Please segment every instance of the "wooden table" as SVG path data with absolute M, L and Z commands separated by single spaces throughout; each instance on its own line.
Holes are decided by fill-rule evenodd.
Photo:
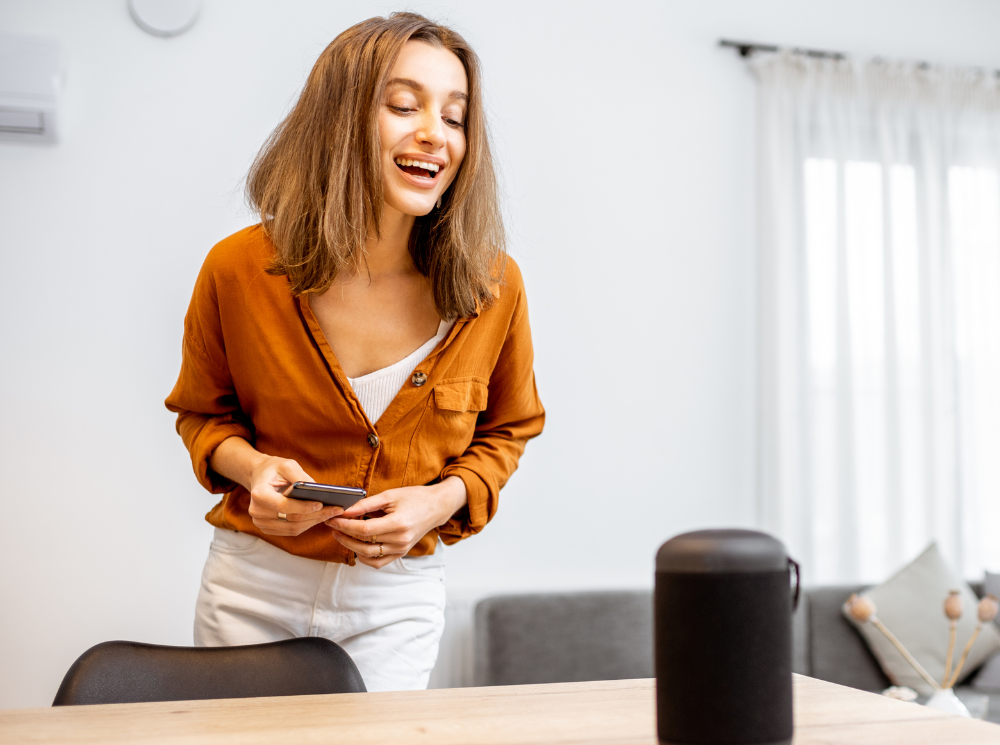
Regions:
M 18 743 L 183 743 L 191 745 L 226 743 L 278 743 L 293 745 L 355 743 L 366 745 L 480 743 L 485 745 L 562 744 L 579 743 L 593 745 L 632 744 L 655 745 L 654 680 L 633 680 L 427 691 L 48 708 L 0 711 L 0 744 L 11 745 Z M 801 676 L 795 676 L 795 745 L 977 744 L 1000 744 L 1000 726 L 959 717 Z

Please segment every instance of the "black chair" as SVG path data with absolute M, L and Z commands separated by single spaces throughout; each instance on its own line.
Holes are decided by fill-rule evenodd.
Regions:
M 53 706 L 278 696 L 359 692 L 366 692 L 366 686 L 356 664 L 338 644 L 323 638 L 309 637 L 264 644 L 230 647 L 175 647 L 120 641 L 103 642 L 86 651 L 69 669 L 56 695 Z

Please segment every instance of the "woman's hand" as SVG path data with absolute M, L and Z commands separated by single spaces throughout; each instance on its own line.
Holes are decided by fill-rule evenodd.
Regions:
M 451 476 L 437 484 L 426 486 L 414 486 L 391 489 L 361 500 L 337 517 L 326 520 L 339 542 L 356 553 L 359 562 L 378 569 L 404 555 L 429 531 L 443 524 L 467 503 L 467 492 L 463 481 L 458 476 Z M 363 515 L 381 510 L 385 515 L 365 520 L 357 519 Z
M 283 493 L 293 482 L 314 480 L 293 460 L 266 455 L 252 467 L 249 482 L 250 499 L 249 513 L 254 523 L 263 533 L 271 535 L 296 536 L 342 512 L 343 508 L 336 506 L 328 506 L 318 502 L 286 498 Z M 285 520 L 278 518 L 279 513 L 285 515 Z

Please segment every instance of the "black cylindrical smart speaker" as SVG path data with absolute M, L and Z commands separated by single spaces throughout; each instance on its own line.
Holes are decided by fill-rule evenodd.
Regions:
M 791 662 L 791 617 L 798 594 L 798 566 L 787 556 L 782 542 L 764 533 L 747 530 L 730 529 L 697 531 L 676 536 L 665 543 L 657 553 L 655 588 L 655 635 L 657 722 L 659 741 L 665 745 L 778 745 L 790 743 L 793 735 Z M 790 568 L 796 569 L 796 590 L 792 598 Z

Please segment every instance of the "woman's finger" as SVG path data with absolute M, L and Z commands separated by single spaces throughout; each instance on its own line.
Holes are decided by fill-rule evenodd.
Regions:
M 253 505 L 254 501 L 262 511 L 259 517 L 276 517 L 278 513 L 309 515 L 315 517 L 323 510 L 327 517 L 321 519 L 328 519 L 343 512 L 343 508 L 337 505 L 326 505 L 319 501 L 297 499 L 284 496 L 282 492 L 273 487 L 267 488 L 256 488 L 251 494 Z
M 263 470 L 252 479 L 251 495 L 254 500 L 261 502 L 276 513 L 317 511 L 323 507 L 322 503 L 311 501 L 295 500 L 308 507 L 285 509 L 288 505 L 281 501 L 287 499 L 285 495 L 294 481 L 312 481 L 310 477 L 295 460 L 272 458 L 267 461 Z
M 317 525 L 322 521 L 299 520 L 281 520 L 277 518 L 254 518 L 253 522 L 262 532 L 269 535 L 290 536 L 297 536 Z
M 275 512 L 285 513 L 291 519 L 293 514 L 298 516 L 302 519 L 314 519 L 320 521 L 326 520 L 338 516 L 343 512 L 343 508 L 337 505 L 326 505 L 322 503 L 288 498 L 283 498 L 281 502 L 275 505 Z
M 256 504 L 258 508 L 270 513 L 260 515 L 265 517 L 269 516 L 273 517 L 279 512 L 287 514 L 291 513 L 306 514 L 318 512 L 327 506 L 320 502 L 294 499 L 285 497 L 278 491 L 270 487 L 257 487 L 251 493 L 251 502 Z
M 403 545 L 392 542 L 384 542 L 380 541 L 375 543 L 358 540 L 337 530 L 332 530 L 333 534 L 342 545 L 354 551 L 358 555 L 373 559 L 377 559 L 389 555 L 401 555 L 405 553 Z
M 344 511 L 345 518 L 356 518 L 368 513 L 375 512 L 383 509 L 392 502 L 391 495 L 392 490 L 388 490 L 375 495 L 363 498 Z M 385 497 L 389 494 L 389 498 Z
M 323 522 L 339 515 L 342 510 L 340 506 L 325 506 L 319 511 L 310 513 L 308 512 L 279 512 L 285 516 L 285 520 L 289 522 L 308 521 L 315 523 Z M 281 519 L 278 511 L 273 516 L 277 519 Z
M 372 536 L 381 535 L 387 536 L 400 530 L 401 525 L 398 518 L 391 514 L 366 520 L 354 519 L 347 519 L 342 514 L 326 521 L 328 526 L 361 540 L 369 540 Z
M 362 556 L 357 557 L 358 561 L 363 564 L 378 569 L 380 569 L 399 558 L 402 554 L 397 555 L 387 555 L 381 559 L 372 559 Z
M 319 521 L 326 520 L 339 515 L 343 510 L 338 506 L 328 506 L 318 502 L 306 501 L 281 497 L 272 498 L 267 495 L 262 496 L 256 493 L 251 495 L 251 503 L 248 511 L 252 518 L 278 518 L 279 513 L 286 515 L 288 520 L 300 520 L 305 519 Z
M 277 475 L 286 481 L 288 485 L 298 481 L 313 482 L 312 477 L 304 471 L 297 461 L 290 459 L 282 459 L 276 463 L 274 471 Z

